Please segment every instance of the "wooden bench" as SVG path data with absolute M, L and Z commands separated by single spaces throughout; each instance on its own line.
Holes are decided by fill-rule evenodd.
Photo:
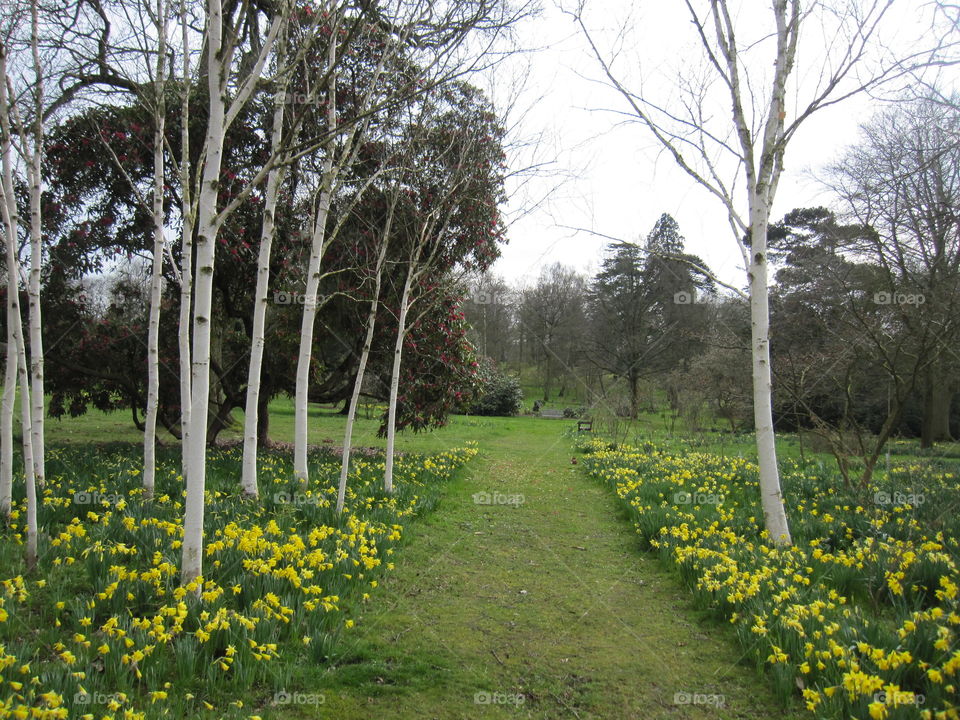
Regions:
M 578 432 L 592 432 L 592 420 L 582 420 L 578 422 Z
M 542 409 L 540 412 L 540 417 L 544 418 L 561 419 L 564 417 L 563 411 L 558 409 Z

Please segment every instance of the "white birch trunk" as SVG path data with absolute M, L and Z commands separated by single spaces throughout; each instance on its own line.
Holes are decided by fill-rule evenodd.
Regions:
M 202 575 L 202 561 L 205 481 L 205 457 L 210 380 L 210 351 L 213 278 L 216 240 L 219 227 L 217 205 L 225 126 L 225 71 L 221 57 L 222 39 L 222 6 L 220 0 L 208 0 L 208 69 L 209 111 L 205 144 L 205 159 L 198 200 L 197 261 L 193 321 L 191 425 L 182 553 L 181 581 L 187 583 Z
M 30 374 L 32 395 L 31 422 L 31 440 L 33 447 L 34 472 L 37 484 L 43 486 L 45 470 L 44 425 L 44 373 L 40 292 L 41 241 L 39 228 L 40 216 L 40 194 L 39 167 L 30 173 L 37 179 L 31 179 L 30 203 L 31 207 L 31 259 L 28 290 L 28 298 L 30 342 Z
M 0 180 L 0 209 L 2 216 L 6 250 L 7 290 L 6 315 L 7 319 L 6 358 L 3 401 L 0 419 L 0 504 L 0 514 L 8 517 L 12 509 L 13 463 L 13 423 L 18 367 L 18 347 L 16 330 L 21 320 L 19 304 L 19 265 L 16 252 L 19 215 L 13 188 L 11 129 L 7 108 L 6 55 L 5 47 L 0 43 L 0 126 L 2 169 Z
M 751 239 L 747 266 L 751 315 L 751 349 L 755 435 L 758 457 L 760 494 L 766 529 L 772 542 L 778 545 L 790 545 L 791 539 L 780 484 L 772 408 L 772 382 L 769 339 L 769 298 L 767 256 L 767 235 L 771 208 L 782 166 L 786 82 L 793 68 L 799 24 L 799 4 L 793 1 L 773 0 L 772 9 L 776 25 L 776 53 L 770 100 L 762 134 L 753 134 L 745 109 L 737 47 L 727 3 L 722 2 L 712 7 L 717 22 L 718 42 L 727 61 L 733 116 L 743 155 L 749 206 Z
M 219 184 L 226 131 L 253 93 L 278 34 L 286 22 L 289 6 L 281 4 L 279 17 L 275 17 L 256 61 L 241 80 L 229 109 L 227 105 L 227 85 L 231 74 L 233 47 L 223 42 L 223 9 L 221 0 L 208 0 L 206 42 L 207 46 L 208 112 L 207 129 L 202 154 L 204 161 L 197 201 L 196 279 L 193 285 L 192 343 L 189 439 L 187 450 L 187 494 L 185 506 L 181 582 L 188 583 L 202 575 L 205 469 L 210 385 L 213 281 L 217 237 L 225 215 L 218 211 Z
M 315 319 L 317 311 L 321 261 L 327 244 L 326 225 L 337 175 L 333 159 L 334 145 L 332 140 L 327 147 L 323 168 L 319 201 L 312 234 L 311 253 L 308 264 L 296 377 L 295 404 L 294 473 L 305 484 L 308 479 L 307 455 L 308 435 L 309 385 Z M 337 83 L 334 69 L 337 61 L 336 42 L 330 41 L 326 66 L 329 73 L 327 107 L 328 132 L 332 134 L 337 122 L 336 99 Z
M 159 24 L 158 55 L 156 67 L 156 79 L 157 95 L 155 99 L 154 128 L 153 246 L 148 335 L 148 377 L 147 404 L 145 414 L 143 484 L 145 498 L 149 500 L 153 498 L 155 482 L 156 460 L 155 452 L 156 440 L 156 426 L 159 398 L 159 332 L 163 258 L 165 249 L 163 200 L 164 196 L 164 172 L 165 84 L 167 16 L 167 4 L 158 1 L 157 14 Z
M 181 148 L 180 169 L 182 230 L 181 241 L 181 279 L 180 306 L 178 322 L 178 340 L 181 408 L 180 426 L 181 438 L 181 473 L 186 483 L 189 473 L 189 444 L 191 424 L 191 379 L 192 365 L 190 335 L 191 330 L 193 269 L 192 264 L 194 216 L 192 202 L 192 175 L 190 158 L 189 127 L 189 102 L 191 82 L 189 28 L 184 0 L 180 1 L 181 22 L 181 38 L 183 58 L 182 81 L 184 86 L 181 103 Z
M 409 299 L 415 268 L 415 261 L 409 266 L 403 289 L 398 319 L 398 325 L 391 376 L 388 406 L 387 435 L 384 482 L 384 491 L 389 494 L 393 492 L 393 475 L 395 448 L 396 424 L 396 417 L 403 342 L 405 338 Z
M 760 493 L 766 528 L 773 543 L 780 545 L 790 545 L 791 539 L 780 486 L 772 411 L 772 384 L 770 362 L 769 329 L 769 299 L 767 261 L 767 232 L 769 220 L 769 207 L 764 200 L 754 197 L 751 210 L 752 234 L 750 277 L 750 294 L 754 412 L 755 432 L 758 456 Z
M 0 415 L 0 487 L 0 515 L 9 516 L 12 508 L 13 458 L 13 420 L 17 374 L 17 364 L 12 323 L 13 315 L 8 298 L 7 313 L 6 360 L 4 378 L 4 390 Z M 18 286 L 8 273 L 7 296 L 18 293 Z
M 37 562 L 37 515 L 35 467 L 31 421 L 32 409 L 30 393 L 30 383 L 18 296 L 18 279 L 20 275 L 20 266 L 16 250 L 16 238 L 18 214 L 14 192 L 13 169 L 11 154 L 11 127 L 8 111 L 6 60 L 5 48 L 0 47 L 0 125 L 2 135 L 2 202 L 0 206 L 6 238 L 6 257 L 8 276 L 7 318 L 8 326 L 8 369 L 10 365 L 10 356 L 14 357 L 21 394 L 21 415 L 24 473 L 27 507 L 27 533 L 26 562 L 28 570 L 35 569 Z M 11 380 L 9 387 L 5 387 L 4 411 L 9 407 L 9 420 L 5 411 L 4 424 L 9 423 L 9 435 L 3 438 L 5 445 L 4 453 L 10 451 L 11 491 L 12 487 L 12 425 L 13 401 L 7 402 L 7 393 L 15 388 L 16 382 Z
M 345 502 L 345 497 L 352 445 L 352 434 L 365 371 L 372 345 L 379 302 L 379 298 L 382 281 L 382 272 L 388 247 L 392 221 L 392 211 L 388 216 L 380 251 L 378 255 L 373 295 L 366 325 L 366 333 L 358 368 L 349 406 L 343 444 L 341 471 L 339 480 L 336 509 L 337 515 L 343 511 Z
M 181 452 L 181 468 L 184 481 L 188 479 L 188 468 L 192 412 L 191 380 L 192 364 L 191 350 L 192 286 L 192 240 L 193 222 L 185 218 L 183 222 L 183 234 L 181 238 L 181 278 L 180 307 L 178 323 L 178 338 L 181 410 L 180 416 Z
M 44 423 L 44 371 L 40 293 L 42 254 L 41 198 L 42 188 L 41 168 L 42 164 L 44 135 L 42 114 L 44 81 L 39 48 L 38 9 L 36 0 L 31 3 L 31 40 L 35 77 L 35 93 L 33 133 L 33 146 L 28 169 L 29 178 L 31 262 L 28 288 L 29 310 L 31 392 L 33 404 L 31 410 L 31 429 L 35 482 L 43 487 L 45 474 Z M 28 142 L 24 138 L 24 147 Z
M 12 340 L 6 351 L 15 358 L 21 394 L 21 415 L 24 473 L 27 507 L 27 531 L 26 562 L 28 570 L 35 569 L 37 562 L 37 515 L 35 466 L 32 441 L 30 384 L 20 311 L 16 288 L 17 284 L 15 279 L 12 284 L 13 293 L 8 291 L 8 337 Z M 3 216 L 6 232 L 15 231 L 14 220 L 17 214 L 11 213 L 7 198 L 12 198 L 12 169 L 8 151 L 3 156 L 4 190 Z M 13 279 L 19 276 L 19 262 L 16 255 L 15 242 L 8 241 L 6 255 L 8 272 Z M 12 420 L 13 402 L 9 403 L 11 413 L 9 442 L 5 439 L 11 450 L 11 479 L 12 475 Z M 16 383 L 12 382 L 10 387 L 14 388 Z M 5 104 L 5 96 L 0 101 Z M 5 76 L 5 69 L 0 75 Z
M 27 367 L 26 354 L 22 332 L 19 328 L 19 314 L 14 319 L 18 361 L 18 372 L 20 379 L 24 466 L 24 474 L 26 494 L 27 524 L 26 564 L 28 571 L 35 569 L 37 564 L 37 511 L 36 478 L 34 471 L 35 463 L 32 444 L 29 376 Z
M 796 49 L 799 8 L 799 3 L 775 0 L 773 8 L 777 30 L 777 50 L 770 103 L 762 137 L 758 167 L 753 177 L 748 176 L 751 243 L 749 268 L 751 321 L 751 342 L 755 434 L 758 456 L 760 494 L 766 529 L 775 545 L 788 545 L 792 542 L 781 489 L 773 421 L 769 331 L 770 325 L 767 250 L 767 236 L 771 209 L 782 168 L 786 81 L 792 71 Z M 741 104 L 734 103 L 736 119 L 745 128 L 746 120 Z
M 272 168 L 269 172 L 265 191 L 263 216 L 259 251 L 253 322 L 253 333 L 247 385 L 241 483 L 244 494 L 250 497 L 258 496 L 258 481 L 257 477 L 259 404 L 265 336 L 266 309 L 269 303 L 269 284 L 270 262 L 275 224 L 275 213 L 280 186 L 283 180 L 285 165 Z M 284 88 L 280 88 L 275 99 L 271 144 L 274 157 L 278 153 L 281 145 L 284 113 Z

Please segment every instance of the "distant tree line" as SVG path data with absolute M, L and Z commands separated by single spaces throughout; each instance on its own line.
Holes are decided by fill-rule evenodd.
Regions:
M 894 436 L 919 437 L 925 448 L 960 437 L 960 112 L 952 99 L 933 95 L 893 105 L 864 125 L 860 140 L 821 175 L 836 199 L 833 208 L 799 208 L 772 224 L 767 236 L 771 255 L 771 358 L 774 381 L 774 412 L 778 430 L 809 431 L 836 454 L 846 475 L 851 457 L 860 457 L 860 479 L 870 475 L 887 440 Z M 558 263 L 544 268 L 533 284 L 515 288 L 490 273 L 476 279 L 466 311 L 475 346 L 503 367 L 531 372 L 546 401 L 567 397 L 573 392 L 596 409 L 605 408 L 625 417 L 666 407 L 696 427 L 715 417 L 733 431 L 752 428 L 750 310 L 744 297 L 718 289 L 706 264 L 687 251 L 675 219 L 664 214 L 643 241 L 610 243 L 593 278 Z

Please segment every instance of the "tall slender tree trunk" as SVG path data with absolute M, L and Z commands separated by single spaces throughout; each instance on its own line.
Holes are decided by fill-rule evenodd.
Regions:
M 31 391 L 33 405 L 31 411 L 31 427 L 35 481 L 42 488 L 45 476 L 44 416 L 45 397 L 41 307 L 40 296 L 42 253 L 42 222 L 41 211 L 42 179 L 41 175 L 44 137 L 43 124 L 43 97 L 44 81 L 39 46 L 39 24 L 37 0 L 31 1 L 31 44 L 35 75 L 33 144 L 28 173 L 30 177 L 30 221 L 31 263 L 28 288 L 29 308 Z
M 271 382 L 265 382 L 261 379 L 261 390 L 259 398 L 257 440 L 259 448 L 269 448 L 271 442 L 269 436 L 270 421 L 269 408 L 269 403 L 273 386 Z
M 949 387 L 950 381 L 941 370 L 940 363 L 936 362 L 929 367 L 924 375 L 923 396 L 923 408 L 921 426 L 921 448 L 929 448 L 938 442 L 952 441 L 950 430 L 950 412 L 954 391 Z
M 628 380 L 630 392 L 630 417 L 635 420 L 638 418 L 639 412 L 639 395 L 638 386 L 639 380 L 635 371 L 632 368 L 628 374 Z
M 933 429 L 932 427 L 933 439 L 937 442 L 950 442 L 954 439 L 951 429 L 951 410 L 956 392 L 945 383 L 936 397 L 933 415 Z
M 273 167 L 269 172 L 266 185 L 258 262 L 253 321 L 253 333 L 248 374 L 244 426 L 244 438 L 241 483 L 244 495 L 255 498 L 258 494 L 257 465 L 261 380 L 263 355 L 265 343 L 265 328 L 266 312 L 269 301 L 269 285 L 270 263 L 275 224 L 275 212 L 280 187 L 284 174 L 284 165 Z M 280 87 L 274 100 L 274 107 L 271 143 L 272 152 L 275 156 L 279 151 L 282 140 L 284 109 L 284 87 Z
M 934 443 L 933 430 L 935 407 L 933 380 L 933 369 L 928 367 L 923 379 L 922 398 L 922 408 L 920 442 L 921 448 L 926 449 L 933 447 Z
M 898 395 L 896 401 L 896 406 L 890 410 L 874 442 L 872 451 L 868 454 L 864 453 L 864 469 L 858 481 L 858 487 L 862 489 L 868 486 L 872 479 L 877 464 L 886 445 L 901 417 L 903 406 L 902 396 Z
M 358 370 L 349 404 L 345 429 L 336 510 L 338 514 L 343 512 L 352 445 L 352 434 L 366 367 L 373 342 L 376 319 L 379 303 L 379 298 L 382 281 L 382 272 L 390 236 L 393 214 L 392 209 L 387 219 L 381 247 L 378 255 L 373 295 L 367 319 L 365 339 L 361 354 Z
M 19 264 L 16 252 L 16 241 L 19 216 L 13 184 L 13 163 L 11 155 L 11 127 L 9 119 L 6 79 L 6 48 L 0 41 L 0 132 L 2 171 L 0 178 L 0 208 L 3 220 L 4 242 L 6 249 L 7 286 L 6 313 L 7 326 L 6 343 L 6 358 L 2 412 L 0 419 L 0 442 L 2 446 L 0 458 L 0 513 L 7 517 L 12 511 L 13 465 L 13 421 L 17 381 L 19 350 L 17 330 L 22 331 L 19 297 Z M 24 440 L 30 442 L 29 433 L 25 430 Z
M 44 370 L 41 309 L 40 304 L 40 280 L 42 248 L 39 226 L 40 218 L 40 208 L 39 201 L 40 193 L 39 168 L 35 168 L 31 174 L 38 179 L 31 181 L 31 263 L 28 288 L 28 298 L 30 341 L 30 372 L 32 401 L 31 416 L 31 431 L 33 451 L 34 472 L 37 484 L 43 487 L 45 474 L 44 424 Z
M 769 204 L 760 192 L 755 192 L 751 198 L 751 260 L 749 269 L 753 381 L 754 417 L 758 458 L 761 501 L 766 527 L 774 544 L 790 544 L 791 539 L 780 486 L 772 411 L 772 382 L 770 364 L 769 331 L 769 306 L 767 256 L 767 234 L 769 219 Z
M 202 561 L 206 449 L 210 383 L 210 356 L 213 277 L 216 243 L 219 226 L 217 206 L 225 127 L 225 70 L 221 56 L 223 22 L 221 0 L 208 0 L 208 18 L 207 22 L 209 111 L 205 144 L 205 158 L 198 200 L 196 278 L 193 317 L 193 334 L 191 386 L 191 421 L 181 574 L 182 582 L 188 583 L 202 574 Z
M 192 259 L 194 219 L 192 202 L 192 174 L 190 156 L 189 127 L 190 110 L 189 105 L 191 84 L 189 26 L 184 0 L 180 0 L 182 60 L 181 134 L 180 183 L 182 208 L 181 269 L 180 305 L 178 323 L 178 338 L 181 410 L 180 408 L 181 473 L 185 481 L 188 477 L 189 453 L 189 443 L 191 431 L 191 372 L 192 365 L 190 335 L 191 328 L 193 271 Z
M 323 181 L 325 187 L 322 191 L 315 223 L 308 267 L 305 297 L 302 316 L 295 391 L 295 426 L 294 473 L 303 483 L 308 480 L 307 451 L 309 438 L 308 429 L 309 389 L 314 328 L 317 311 L 321 261 L 326 248 L 326 224 L 333 193 L 326 189 L 329 177 L 332 182 L 333 168 L 332 157 L 324 160 Z
M 549 401 L 552 382 L 551 370 L 552 370 L 550 351 L 548 346 L 544 344 L 544 376 L 544 391 L 543 398 L 544 402 Z
M 160 0 L 157 5 L 157 18 L 159 25 L 158 54 L 156 66 L 156 94 L 154 112 L 154 125 L 153 248 L 148 335 L 148 373 L 147 404 L 145 414 L 143 483 L 144 497 L 150 501 L 154 493 L 156 465 L 156 430 L 159 399 L 159 334 L 162 286 L 162 270 L 165 247 L 164 228 L 164 180 L 165 86 L 167 18 L 168 12 L 167 3 Z
M 305 298 L 303 306 L 295 390 L 294 473 L 304 484 L 308 479 L 307 452 L 308 437 L 309 386 L 315 320 L 317 312 L 321 262 L 328 242 L 326 227 L 334 188 L 338 174 L 333 161 L 334 148 L 332 142 L 328 145 L 323 165 L 320 194 L 312 235 L 311 252 L 308 264 Z M 327 67 L 329 75 L 327 105 L 328 132 L 332 133 L 337 124 L 336 94 L 337 90 L 336 74 L 333 70 L 337 64 L 336 42 L 331 41 L 328 48 Z
M 24 467 L 27 522 L 26 564 L 28 571 L 32 571 L 37 567 L 38 553 L 37 535 L 38 531 L 36 483 L 34 451 L 31 439 L 31 430 L 30 389 L 23 335 L 20 330 L 15 330 L 18 360 L 18 372 L 20 379 Z M 19 328 L 19 316 L 13 318 Z
M 30 376 L 28 371 L 25 344 L 22 329 L 22 322 L 15 284 L 12 292 L 8 292 L 8 329 L 12 342 L 6 350 L 15 356 L 21 395 L 21 419 L 27 522 L 26 565 L 31 572 L 37 566 L 37 514 L 35 464 L 33 454 L 33 441 L 31 422 Z M 12 167 L 7 147 L 3 155 L 4 195 L 3 211 L 5 230 L 9 233 L 17 227 L 12 222 L 16 217 L 15 212 L 11 212 L 7 198 L 13 198 Z M 11 278 L 19 276 L 19 263 L 16 256 L 15 243 L 11 241 L 8 233 L 7 251 L 7 268 Z M 4 137 L 9 139 L 9 124 L 5 122 Z M 0 77 L 6 78 L 5 61 L 0 72 Z M 6 104 L 5 92 L 0 92 L 0 103 Z M 12 452 L 12 416 L 9 443 Z M 9 404 L 12 414 L 13 402 Z M 12 475 L 12 460 L 11 456 L 11 479 Z
M 7 314 L 6 357 L 4 379 L 4 388 L 0 418 L 0 515 L 9 516 L 12 509 L 13 459 L 13 420 L 17 375 L 17 364 L 12 321 L 13 315 L 8 298 Z M 18 291 L 15 277 L 8 272 L 8 282 L 7 289 L 8 297 Z
M 16 234 L 19 215 L 14 192 L 13 165 L 11 154 L 11 127 L 8 112 L 6 48 L 0 43 L 0 132 L 2 136 L 2 152 L 0 158 L 2 165 L 2 202 L 0 206 L 4 227 L 8 278 L 7 308 L 8 338 L 8 370 L 11 355 L 15 357 L 17 376 L 21 391 L 21 417 L 27 521 L 26 563 L 28 570 L 33 570 L 37 563 L 37 512 L 35 463 L 33 449 L 31 390 L 19 303 L 18 282 L 20 266 L 16 251 Z M 9 388 L 5 387 L 4 411 L 9 410 L 9 416 L 4 416 L 4 433 L 9 428 L 9 436 L 4 435 L 4 464 L 9 447 L 10 477 L 8 490 L 12 492 L 12 428 L 13 398 L 7 399 L 7 392 L 15 387 L 16 382 L 8 377 Z M 8 481 L 4 479 L 2 484 L 7 485 Z
M 19 381 L 21 392 L 21 417 L 27 523 L 26 564 L 28 571 L 36 569 L 38 556 L 37 547 L 37 504 L 35 468 L 33 453 L 31 426 L 32 419 L 31 414 L 30 379 L 27 364 L 27 357 L 18 306 L 17 313 L 13 319 Z
M 406 333 L 406 322 L 409 309 L 409 302 L 416 261 L 410 265 L 406 276 L 399 309 L 398 325 L 391 376 L 388 407 L 387 438 L 386 449 L 384 483 L 384 491 L 389 494 L 393 492 L 393 478 L 396 430 L 396 418 L 403 344 Z
M 184 218 L 183 225 L 183 234 L 181 238 L 181 277 L 180 308 L 178 322 L 178 339 L 181 407 L 180 412 L 181 469 L 184 480 L 188 478 L 189 453 L 192 422 L 192 364 L 191 341 L 192 295 L 192 234 L 193 222 Z

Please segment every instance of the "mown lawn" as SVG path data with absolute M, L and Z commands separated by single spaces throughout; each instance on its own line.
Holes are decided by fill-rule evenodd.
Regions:
M 452 417 L 448 426 L 430 433 L 400 435 L 398 446 L 408 470 L 394 500 L 377 493 L 380 465 L 374 450 L 360 454 L 349 515 L 365 525 L 360 533 L 319 501 L 289 503 L 303 491 L 293 485 L 286 451 L 263 453 L 264 500 L 259 508 L 236 497 L 240 461 L 236 449 L 212 451 L 208 539 L 226 571 L 207 589 L 211 609 L 190 605 L 169 651 L 145 626 L 124 626 L 125 638 L 101 629 L 110 616 L 140 622 L 168 606 L 164 627 L 168 635 L 179 616 L 176 603 L 178 448 L 168 437 L 161 480 L 170 503 L 157 514 L 138 499 L 140 437 L 125 414 L 92 413 L 84 418 L 48 420 L 51 483 L 43 528 L 48 541 L 67 532 L 66 546 L 48 546 L 40 576 L 22 578 L 27 597 L 19 602 L 17 581 L 7 586 L 6 652 L 35 654 L 25 677 L 62 678 L 54 689 L 74 701 L 79 684 L 86 692 L 123 691 L 146 717 L 182 716 L 287 718 L 662 717 L 764 718 L 805 716 L 797 693 L 770 682 L 769 673 L 738 641 L 736 629 L 708 601 L 690 595 L 671 563 L 640 551 L 650 539 L 635 533 L 636 511 L 624 512 L 613 493 L 584 474 L 582 456 L 573 451 L 575 422 L 562 419 Z M 754 457 L 751 436 L 668 431 L 661 417 L 608 427 L 638 445 L 683 456 L 707 450 L 733 463 Z M 215 617 L 217 603 L 245 617 L 263 615 L 263 627 L 232 638 L 228 631 L 198 644 L 195 634 Z M 338 447 L 345 421 L 333 408 L 311 408 L 311 444 Z M 311 498 L 330 498 L 337 459 L 320 448 L 312 455 Z M 305 564 L 296 543 L 318 527 L 332 530 L 316 543 L 326 556 L 348 553 L 330 568 Z M 290 401 L 281 397 L 271 404 L 271 439 L 291 442 L 294 417 Z M 425 458 L 476 442 L 480 453 L 459 470 L 432 468 Z M 92 519 L 73 506 L 76 492 L 122 495 L 127 507 L 118 510 L 115 497 Z M 359 419 L 353 438 L 356 447 L 381 448 L 376 407 Z M 20 575 L 19 548 L 8 530 L 0 557 L 4 579 Z M 252 571 L 243 540 L 263 556 L 283 559 L 265 578 Z M 138 679 L 129 661 L 151 644 L 156 646 L 135 663 L 155 668 Z M 780 448 L 789 463 L 800 454 L 796 438 L 785 438 Z M 348 566 L 372 556 L 390 560 L 361 573 Z M 264 546 L 255 537 L 273 521 L 280 532 Z M 322 587 L 312 611 L 302 587 Z M 133 533 L 123 524 L 128 515 L 150 527 Z M 158 566 L 165 595 L 158 597 L 156 578 L 141 576 Z M 291 575 L 276 577 L 272 571 L 295 572 L 302 586 L 291 590 Z M 139 578 L 118 578 L 119 567 L 138 570 Z M 0 682 L 23 682 L 7 668 Z M 904 443 L 901 457 L 916 457 L 915 447 Z M 812 461 L 829 470 L 831 459 L 815 455 Z M 120 546 L 139 548 L 140 557 L 130 558 Z M 270 614 L 285 614 L 292 609 L 290 624 Z

